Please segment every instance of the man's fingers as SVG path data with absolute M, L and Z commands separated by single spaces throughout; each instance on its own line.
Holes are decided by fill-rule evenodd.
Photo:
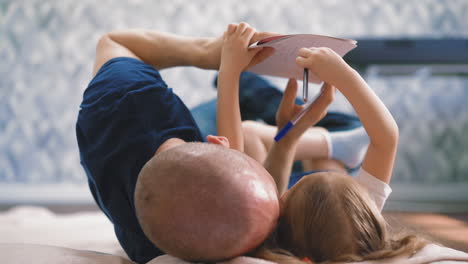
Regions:
M 268 47 L 263 47 L 260 52 L 257 53 L 253 58 L 247 67 L 247 69 L 256 65 L 260 63 L 269 57 L 275 52 L 274 48 Z
M 287 86 L 284 93 L 279 107 L 279 111 L 292 111 L 295 104 L 294 104 L 297 92 L 297 81 L 294 79 L 289 79 Z
M 293 113 L 292 117 L 293 116 L 297 116 L 295 115 L 297 114 L 301 111 L 302 111 L 304 107 L 302 105 L 298 105 L 294 104 Z
M 256 32 L 254 36 L 252 38 L 250 42 L 250 44 L 251 44 L 263 39 L 276 36 L 281 36 L 282 34 L 275 33 L 271 32 Z
M 321 112 L 325 110 L 330 105 L 334 98 L 335 88 L 327 83 L 324 83 L 322 90 L 323 88 L 323 90 L 321 94 L 312 107 L 313 108 L 315 108 L 317 112 Z
M 325 83 L 323 87 L 323 91 L 317 100 L 313 104 L 303 118 L 299 122 L 301 127 L 305 128 L 313 125 L 324 117 L 326 113 L 328 107 L 334 99 L 335 88 L 329 84 Z
M 257 47 L 249 49 L 248 50 L 249 55 L 253 58 L 257 55 L 256 54 L 260 53 L 262 51 L 263 47 Z
M 292 107 L 294 104 L 297 93 L 297 82 L 296 80 L 291 78 L 290 80 L 289 78 L 283 97 L 283 101 L 288 104 L 286 105 L 284 105 L 288 107 L 288 109 Z

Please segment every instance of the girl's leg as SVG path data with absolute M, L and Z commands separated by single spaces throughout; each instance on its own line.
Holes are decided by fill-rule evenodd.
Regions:
M 253 121 L 245 121 L 242 123 L 244 138 L 244 152 L 256 160 L 262 163 L 265 159 L 268 151 L 273 143 L 274 137 L 277 131 L 276 127 Z M 318 127 L 312 127 L 301 137 L 295 153 L 295 160 L 301 160 L 322 158 L 329 159 L 328 152 L 329 152 L 327 139 L 324 134 L 327 133 L 326 129 Z
M 329 159 L 334 159 L 339 161 L 345 165 L 347 169 L 352 169 L 359 167 L 366 152 L 369 140 L 363 127 L 360 127 L 344 131 L 329 132 L 325 129 L 320 127 L 310 127 L 299 140 L 295 155 L 295 160 L 306 160 Z M 258 161 L 262 163 L 265 159 L 268 151 L 273 143 L 274 137 L 277 131 L 277 127 L 251 121 L 245 121 L 242 123 L 244 136 L 244 151 Z

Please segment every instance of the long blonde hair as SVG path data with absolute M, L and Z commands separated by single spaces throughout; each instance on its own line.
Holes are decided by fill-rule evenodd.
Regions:
M 268 244 L 253 253 L 256 257 L 287 264 L 304 263 L 302 259 L 307 258 L 314 262 L 341 262 L 371 260 L 389 258 L 402 255 L 411 255 L 426 245 L 427 241 L 417 236 L 409 235 L 398 238 L 392 238 L 389 234 L 385 220 L 368 194 L 351 176 L 337 172 L 322 172 L 307 176 L 295 185 L 289 192 L 286 199 L 282 200 L 282 208 L 279 223 L 274 236 Z

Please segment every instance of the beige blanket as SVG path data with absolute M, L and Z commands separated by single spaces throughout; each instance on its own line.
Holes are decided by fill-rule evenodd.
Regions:
M 0 213 L 0 263 L 17 264 L 17 263 L 54 264 L 70 263 L 75 264 L 94 264 L 133 263 L 126 258 L 115 237 L 112 225 L 101 212 L 83 212 L 66 215 L 57 215 L 42 207 L 17 207 L 8 211 Z M 411 258 L 398 258 L 387 260 L 365 262 L 360 264 L 407 263 L 411 264 L 428 263 L 459 263 L 468 262 L 468 254 L 463 252 L 452 249 L 430 244 Z M 191 264 L 182 260 L 165 254 L 152 260 L 146 264 Z M 272 264 L 267 261 L 248 257 L 239 257 L 221 264 Z M 111 255 L 97 252 L 105 252 Z
M 433 244 L 428 245 L 419 252 L 410 258 L 405 257 L 401 257 L 376 261 L 370 261 L 350 263 L 348 264 L 414 264 L 437 263 L 441 263 L 445 264 L 452 263 L 468 263 L 468 254 L 463 252 Z M 222 264 L 271 264 L 273 263 L 265 260 L 248 257 L 240 257 L 221 263 Z M 146 264 L 192 264 L 182 260 L 168 255 L 164 255 L 154 259 Z
M 37 264 L 131 264 L 134 263 L 123 257 L 95 252 L 71 249 L 61 247 L 27 244 L 0 244 L 0 263 L 17 264 L 28 264 L 32 263 Z M 358 264 L 412 264 L 435 263 L 468 263 L 468 254 L 451 249 L 431 244 L 426 247 L 411 258 L 399 258 L 388 260 L 361 262 Z M 222 264 L 274 264 L 274 263 L 260 259 L 248 257 L 238 257 L 231 260 L 219 263 Z M 167 255 L 163 255 L 152 260 L 146 264 L 190 264 L 192 263 Z
M 115 255 L 126 256 L 115 235 L 112 223 L 106 217 L 101 211 L 83 212 L 79 212 L 71 214 L 57 214 L 43 207 L 33 206 L 18 206 L 6 211 L 0 212 L 0 243 L 15 243 L 38 244 L 70 248 L 81 250 L 90 250 L 99 252 L 103 252 Z
M 123 257 L 94 252 L 71 249 L 61 247 L 26 244 L 0 244 L 0 263 L 11 264 L 133 264 L 133 262 Z

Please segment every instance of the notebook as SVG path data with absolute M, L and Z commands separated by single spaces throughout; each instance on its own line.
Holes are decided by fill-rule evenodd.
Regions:
M 297 34 L 293 35 L 284 35 L 267 38 L 254 43 L 249 47 L 271 47 L 275 49 L 275 53 L 262 62 L 252 67 L 248 71 L 260 74 L 273 76 L 277 77 L 294 78 L 302 81 L 304 69 L 298 66 L 295 61 L 299 49 L 305 47 L 327 47 L 332 49 L 341 56 L 343 56 L 356 47 L 357 41 L 349 39 L 338 38 L 320 35 L 308 34 Z M 309 82 L 316 83 L 322 82 L 311 72 L 309 72 Z

